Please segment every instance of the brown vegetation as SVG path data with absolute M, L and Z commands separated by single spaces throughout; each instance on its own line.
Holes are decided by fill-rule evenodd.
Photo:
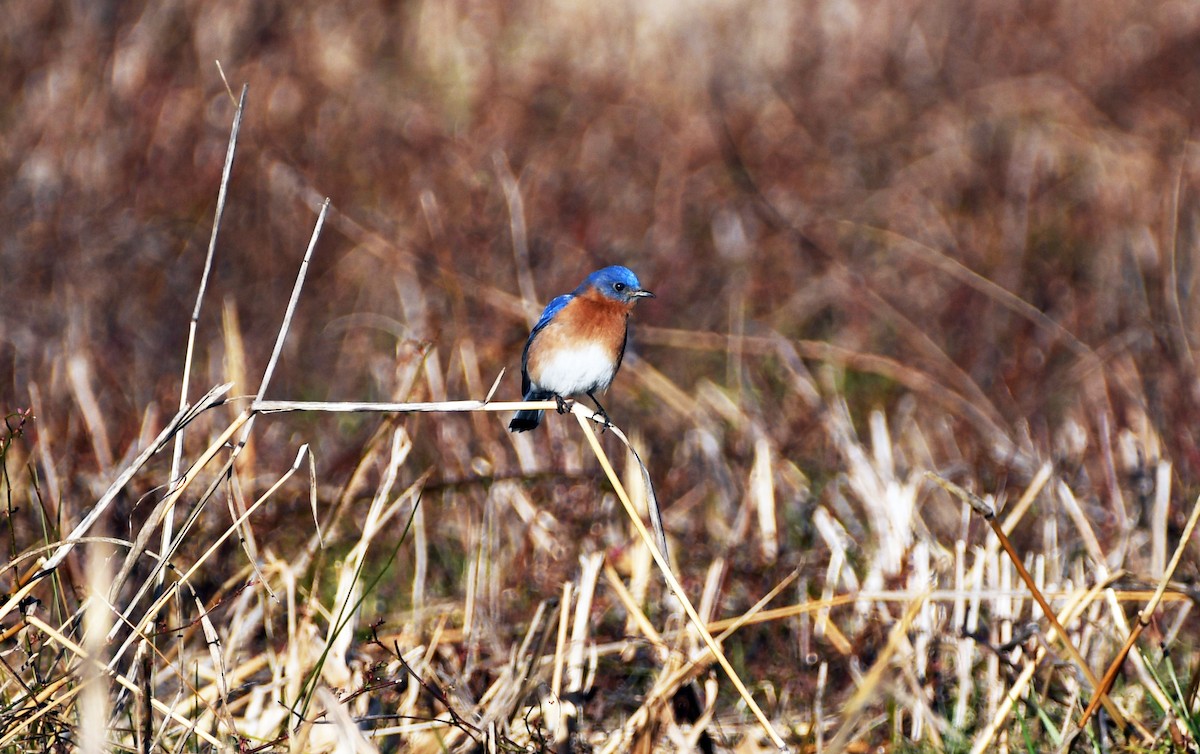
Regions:
M 381 2 L 74 3 L 7 0 L 0 9 L 0 391 L 5 603 L 0 609 L 0 751 L 110 746 L 118 750 L 465 751 L 752 751 L 776 732 L 798 751 L 1056 749 L 1097 701 L 1078 746 L 1196 750 L 1196 557 L 1183 536 L 1200 484 L 1197 262 L 1200 160 L 1189 135 L 1200 112 L 1200 12 L 1187 3 L 819 2 L 491 3 Z M 252 412 L 324 196 L 332 200 L 265 397 L 278 400 L 423 402 L 484 398 L 503 369 L 495 400 L 516 400 L 521 345 L 540 306 L 602 264 L 627 264 L 658 297 L 636 312 L 633 350 L 604 405 L 645 461 L 672 540 L 673 569 L 713 636 L 754 613 L 720 642 L 733 672 L 721 671 L 634 532 L 617 496 L 646 502 L 639 472 L 614 431 L 593 446 L 583 422 L 552 414 L 535 433 L 508 435 L 506 412 Z M 209 277 L 205 257 L 241 84 L 249 94 Z M 1079 660 L 1098 681 L 1135 631 L 1141 631 L 1103 706 Z M 1076 652 L 1066 647 L 1034 598 L 1036 589 L 1057 613 Z M 187 402 L 208 409 L 173 425 L 187 364 Z M 1009 549 L 967 501 L 994 507 Z M 762 726 L 734 688 L 743 680 L 771 723 Z M 101 513 L 69 553 L 60 546 L 92 510 Z M 623 473 L 618 481 L 600 470 L 605 451 Z M 194 341 L 188 325 L 206 279 Z

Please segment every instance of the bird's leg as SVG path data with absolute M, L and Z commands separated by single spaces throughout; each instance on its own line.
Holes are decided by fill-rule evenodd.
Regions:
M 599 414 L 604 420 L 602 427 L 602 433 L 613 425 L 612 424 L 606 411 L 590 390 L 586 393 L 596 406 Z
M 554 398 L 555 398 L 557 405 L 557 413 L 561 415 L 567 413 L 569 410 L 568 402 L 564 400 L 562 396 L 555 394 Z

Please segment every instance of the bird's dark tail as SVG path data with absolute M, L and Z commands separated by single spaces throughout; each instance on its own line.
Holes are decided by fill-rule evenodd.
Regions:
M 538 426 L 544 412 L 541 410 L 520 410 L 515 415 L 508 426 L 509 432 L 522 432 L 534 429 Z
M 520 410 L 515 415 L 508 426 L 510 432 L 522 432 L 534 429 L 539 425 L 544 413 L 544 410 Z M 526 386 L 526 391 L 523 397 L 523 401 L 540 401 L 555 398 L 555 394 L 539 390 L 530 386 Z M 561 398 L 559 399 L 560 407 L 562 404 Z

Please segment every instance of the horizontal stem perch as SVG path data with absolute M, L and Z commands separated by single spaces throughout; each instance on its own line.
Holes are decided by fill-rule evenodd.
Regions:
M 557 401 L 533 401 L 493 402 L 486 399 L 482 401 L 473 400 L 409 403 L 284 401 L 255 400 L 251 405 L 251 414 L 299 411 L 342 413 L 481 412 L 506 412 L 522 410 L 557 410 L 561 404 Z M 594 411 L 576 402 L 570 402 L 570 412 L 583 421 L 590 420 L 610 428 L 633 454 L 642 473 L 648 498 L 647 506 L 658 543 L 658 548 L 669 565 L 668 545 L 661 514 L 648 471 L 623 432 L 609 421 L 603 410 Z M 499 382 L 499 376 L 488 394 L 489 400 Z
M 523 410 L 556 410 L 558 404 L 554 401 L 525 401 L 487 402 L 476 400 L 465 400 L 434 402 L 400 403 L 388 402 L 338 402 L 263 400 L 253 402 L 250 410 L 256 413 L 277 413 L 297 411 L 340 413 L 403 413 L 426 412 L 501 412 Z M 572 413 L 578 413 L 589 419 L 595 412 L 579 404 L 572 405 Z

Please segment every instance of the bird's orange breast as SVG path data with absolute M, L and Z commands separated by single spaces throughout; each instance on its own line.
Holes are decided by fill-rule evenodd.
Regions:
M 536 337 L 528 352 L 527 371 L 535 383 L 543 384 L 542 375 L 556 354 L 572 352 L 586 352 L 589 356 L 588 361 L 592 361 L 591 356 L 598 353 L 606 357 L 614 371 L 625 341 L 627 322 L 632 305 L 624 304 L 589 291 L 572 299 Z
M 633 303 L 621 303 L 593 291 L 589 291 L 575 297 L 555 319 L 554 325 L 559 326 L 564 336 L 575 340 L 609 347 L 615 355 L 624 343 L 629 315 L 633 307 Z

